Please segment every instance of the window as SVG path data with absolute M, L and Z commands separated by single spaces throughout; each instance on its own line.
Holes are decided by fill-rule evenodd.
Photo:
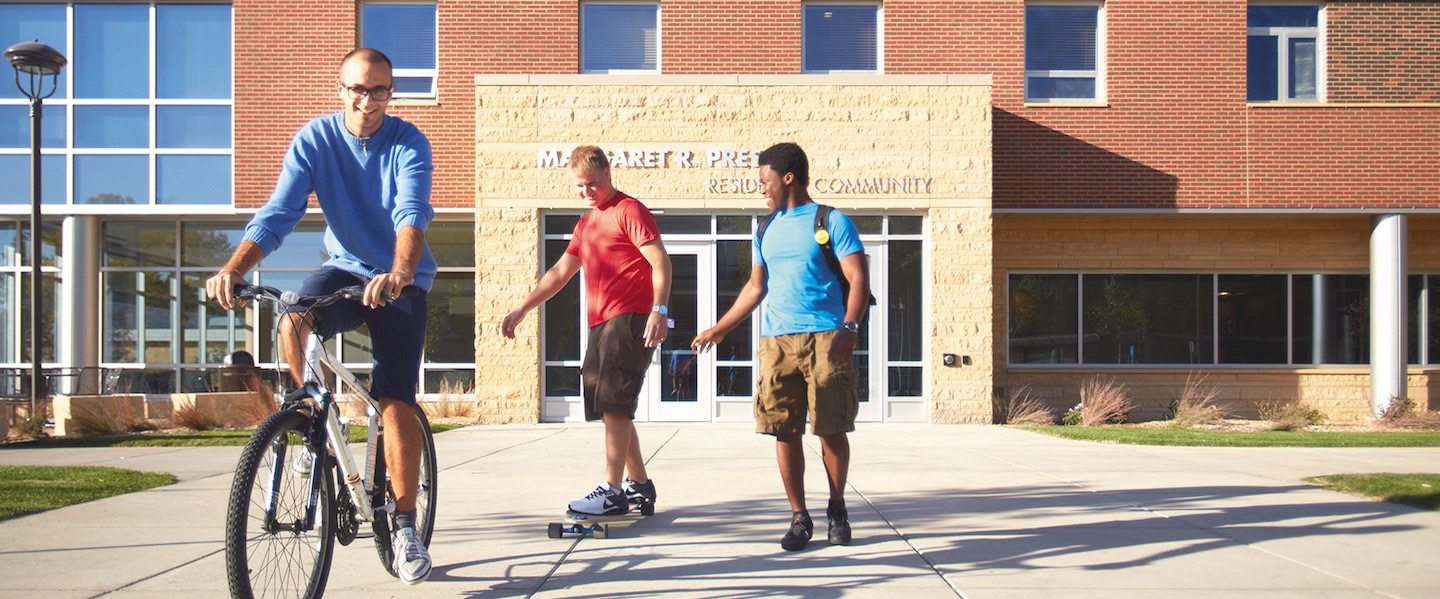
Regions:
M 802 70 L 807 73 L 855 72 L 879 72 L 881 32 L 880 23 L 880 5 L 871 3 L 853 4 L 805 4 L 803 8 Z
M 62 72 L 56 94 L 46 101 L 42 124 L 42 200 L 48 204 L 194 204 L 228 205 L 232 203 L 232 7 L 219 4 L 35 4 L 0 4 L 0 39 L 38 39 L 65 54 L 70 62 Z M 0 203 L 28 203 L 30 193 L 28 100 L 13 85 L 0 85 L 0 180 L 17 184 L 0 186 Z
M 659 5 L 655 3 L 631 3 L 583 2 L 580 7 L 580 69 L 582 73 L 660 73 Z
M 438 10 L 435 2 L 369 2 L 361 4 L 360 27 L 361 46 L 382 51 L 392 61 L 395 92 L 394 99 L 433 99 L 437 97 L 438 61 Z
M 1253 4 L 1248 7 L 1247 35 L 1248 39 L 1248 100 L 1252 102 L 1310 102 L 1321 101 L 1321 83 L 1323 78 L 1324 46 L 1321 34 L 1323 15 L 1321 6 L 1289 4 L 1277 5 Z
M 1009 359 L 1011 364 L 1289 365 L 1366 364 L 1369 360 L 1369 276 L 1353 274 L 1016 274 L 1009 275 Z M 1407 283 L 1410 293 L 1408 335 L 1417 341 L 1411 342 L 1408 359 L 1411 364 L 1440 363 L 1440 324 L 1432 314 L 1440 314 L 1440 300 L 1424 291 L 1440 287 L 1440 276 L 1411 274 Z
M 217 385 L 215 366 L 236 349 L 250 350 L 260 365 L 276 371 L 273 306 L 269 304 L 230 312 L 203 298 L 204 282 L 228 259 L 243 237 L 244 221 L 110 221 L 103 226 L 101 365 L 116 373 L 117 385 L 156 393 L 206 390 Z M 468 393 L 474 383 L 474 225 L 469 222 L 431 222 L 425 237 L 440 269 L 428 297 L 428 324 L 422 371 L 423 393 Z M 255 283 L 294 291 L 326 258 L 323 221 L 306 219 L 248 278 Z M 365 326 L 327 342 L 343 363 L 363 379 L 371 369 L 370 338 Z M 19 236 L 13 225 L 0 221 L 0 244 Z M 0 263 L 0 293 L 10 283 Z M 9 333 L 5 322 L 0 322 L 0 335 Z M 7 305 L 7 297 L 0 297 L 0 307 Z M 7 355 L 0 346 L 0 362 Z
M 1025 8 L 1025 101 L 1035 102 L 1089 100 L 1103 100 L 1105 96 L 1103 71 L 1104 23 L 1102 5 L 1098 3 L 1079 2 L 1053 3 L 1029 2 Z

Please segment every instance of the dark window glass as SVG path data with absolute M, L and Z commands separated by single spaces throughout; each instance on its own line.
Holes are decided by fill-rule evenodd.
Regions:
M 1289 307 L 1287 283 L 1288 277 L 1284 275 L 1220 275 L 1217 295 L 1219 364 L 1288 364 L 1288 323 L 1287 316 Z
M 716 242 L 716 308 L 721 314 L 734 304 L 741 290 L 749 280 L 752 268 L 752 242 L 748 240 L 721 240 Z M 753 359 L 753 350 L 751 340 L 754 319 L 748 316 L 714 348 L 716 359 L 720 361 L 735 360 L 744 361 Z M 711 317 L 718 319 L 720 313 Z
M 545 342 L 545 361 L 576 360 L 581 359 L 580 332 L 584 318 L 580 304 L 580 282 L 583 275 L 576 275 L 553 297 L 542 305 L 540 309 L 544 324 L 543 331 Z M 563 240 L 546 240 L 545 245 L 545 263 L 547 268 L 563 255 L 568 242 Z
M 432 362 L 475 363 L 475 286 L 473 272 L 442 272 L 437 275 L 433 286 L 427 297 L 428 310 L 425 349 L 425 360 Z
M 1011 364 L 1038 363 L 1077 363 L 1079 354 L 1078 289 L 1078 276 L 1071 274 L 1018 274 L 1009 276 L 1009 359 Z
M 475 263 L 475 243 L 476 237 L 475 224 L 471 222 L 431 222 L 426 231 L 425 239 L 439 267 L 473 267 Z
M 716 234 L 748 234 L 752 232 L 751 222 L 753 217 L 742 215 L 740 216 L 716 216 Z
M 547 366 L 544 370 L 545 374 L 544 381 L 544 396 L 549 397 L 578 397 L 582 395 L 581 386 L 580 367 L 573 367 Z
M 1087 337 L 1083 351 L 1086 364 L 1185 364 L 1212 363 L 1213 277 L 1209 275 L 1086 275 L 1084 279 L 1083 327 Z
M 1369 357 L 1369 336 L 1368 275 L 1296 275 L 1294 279 L 1295 354 L 1294 362 L 1298 364 L 1367 364 Z
M 657 215 L 655 218 L 659 229 L 663 235 L 680 234 L 711 234 L 711 218 L 707 215 Z
M 923 284 L 922 269 L 924 260 L 921 241 L 890 241 L 889 288 L 885 303 L 888 309 L 889 361 L 923 361 L 923 342 L 925 337 L 924 320 L 927 308 L 923 303 Z
M 175 222 L 154 222 L 118 221 L 104 224 L 105 252 L 105 266 L 117 267 L 175 266 L 175 243 Z

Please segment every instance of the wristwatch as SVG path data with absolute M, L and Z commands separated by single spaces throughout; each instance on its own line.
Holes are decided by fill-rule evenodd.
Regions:
M 850 321 L 842 323 L 842 327 L 846 330 L 851 332 L 858 333 L 860 326 L 858 322 Z
M 660 313 L 663 316 L 668 316 L 668 310 L 667 305 L 661 304 L 653 306 L 652 311 Z

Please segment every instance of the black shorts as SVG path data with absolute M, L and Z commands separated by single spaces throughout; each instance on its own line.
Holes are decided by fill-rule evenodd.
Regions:
M 624 414 L 633 420 L 638 407 L 639 394 L 655 349 L 644 345 L 644 335 L 649 314 L 628 313 L 620 315 L 589 329 L 587 348 L 582 365 L 585 416 L 588 421 L 600 420 L 602 413 Z
M 324 339 L 368 325 L 373 358 L 370 388 L 372 396 L 415 404 L 419 380 L 419 374 L 426 329 L 427 293 L 423 290 L 412 296 L 402 296 L 380 308 L 365 307 L 358 301 L 342 301 L 309 312 L 309 318 L 313 331 Z M 356 275 L 327 265 L 310 275 L 297 292 L 301 295 L 325 295 L 347 286 L 364 285 L 367 281 Z M 291 308 L 291 312 L 304 312 L 302 308 Z

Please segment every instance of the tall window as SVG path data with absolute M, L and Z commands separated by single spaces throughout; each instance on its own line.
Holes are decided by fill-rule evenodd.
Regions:
M 1361 274 L 1015 274 L 1009 276 L 1008 340 L 1010 364 L 1293 365 L 1364 364 L 1369 362 L 1369 276 Z M 1409 281 L 1409 363 L 1440 363 L 1440 299 L 1428 292 L 1440 285 L 1440 276 L 1411 274 Z
M 1251 4 L 1248 9 L 1247 35 L 1248 39 L 1248 101 L 1255 102 L 1321 101 L 1324 57 L 1322 32 L 1323 10 L 1317 5 L 1279 4 L 1275 5 Z
M 1087 2 L 1027 2 L 1025 9 L 1025 101 L 1036 102 L 1090 100 L 1103 100 L 1105 96 L 1103 71 L 1104 23 L 1102 4 Z
M 378 49 L 392 61 L 395 92 L 393 97 L 397 99 L 433 99 L 437 97 L 438 61 L 438 44 L 437 40 L 438 14 L 436 2 L 366 2 L 361 4 L 360 25 L 361 46 Z
M 42 133 L 43 202 L 53 204 L 232 204 L 232 43 L 231 6 L 219 4 L 36 4 L 0 4 L 0 39 L 37 39 L 65 53 L 69 60 L 55 95 L 46 101 Z M 28 102 L 13 85 L 0 85 L 0 182 L 0 204 L 30 202 Z
M 28 219 L 0 219 L 0 397 L 26 397 L 32 360 L 30 350 L 31 248 Z M 61 227 L 59 221 L 48 221 L 42 229 L 42 295 L 41 359 L 45 363 L 56 362 L 56 324 L 61 298 L 58 292 L 59 258 L 57 250 L 61 245 Z
M 115 373 L 112 389 L 159 393 L 208 390 L 215 386 L 215 367 L 234 351 L 245 349 L 267 368 L 275 368 L 280 359 L 275 347 L 275 314 L 269 304 L 229 312 L 203 298 L 205 281 L 228 259 L 243 237 L 244 221 L 127 221 L 115 220 L 104 225 L 102 319 L 100 344 L 102 365 Z M 428 298 L 428 329 L 422 369 L 422 393 L 458 392 L 474 387 L 474 225 L 468 222 L 431 222 L 425 238 L 440 267 Z M 252 282 L 285 290 L 297 290 L 304 279 L 326 259 L 323 221 L 305 220 L 248 278 Z M 330 340 L 328 346 L 351 370 L 363 377 L 371 370 L 371 339 L 365 326 Z
M 580 6 L 580 69 L 582 73 L 660 73 L 660 8 L 658 3 L 582 2 Z
M 803 8 L 802 70 L 809 73 L 852 72 L 879 72 L 881 68 L 881 8 L 878 3 L 848 4 L 806 3 Z

